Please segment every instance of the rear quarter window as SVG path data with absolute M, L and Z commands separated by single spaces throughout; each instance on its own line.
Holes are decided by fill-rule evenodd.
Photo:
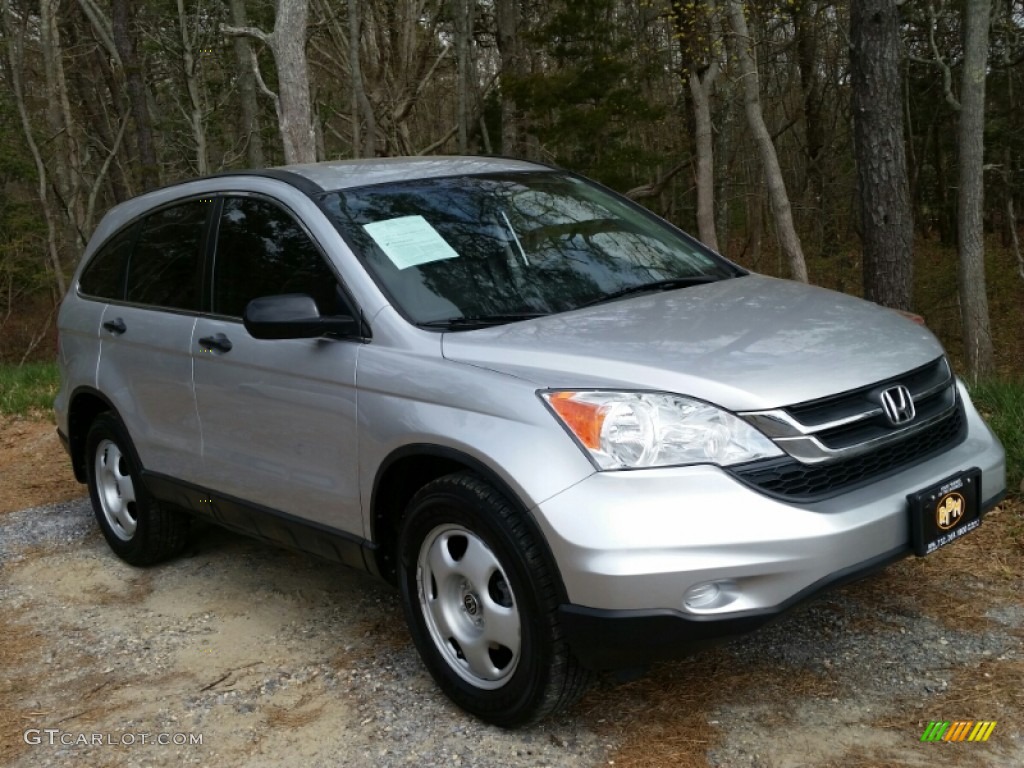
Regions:
M 137 226 L 133 225 L 112 237 L 99 249 L 84 270 L 79 282 L 79 289 L 83 294 L 93 297 L 111 300 L 122 300 L 124 296 L 125 269 L 137 234 Z

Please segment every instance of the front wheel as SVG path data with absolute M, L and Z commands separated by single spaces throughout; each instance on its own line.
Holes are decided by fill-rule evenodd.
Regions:
M 556 615 L 558 597 L 551 569 L 519 512 L 497 491 L 470 473 L 461 473 L 440 478 L 421 489 L 410 502 L 400 537 L 400 585 L 407 622 L 421 657 L 443 691 L 461 707 L 488 722 L 505 727 L 527 724 L 574 702 L 586 688 L 591 675 L 578 664 L 562 638 Z

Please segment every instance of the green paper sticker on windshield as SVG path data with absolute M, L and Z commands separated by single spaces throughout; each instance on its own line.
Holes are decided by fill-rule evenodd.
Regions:
M 421 215 L 412 215 L 366 224 L 363 227 L 385 254 L 399 270 L 436 261 L 458 257 L 458 254 L 430 224 Z

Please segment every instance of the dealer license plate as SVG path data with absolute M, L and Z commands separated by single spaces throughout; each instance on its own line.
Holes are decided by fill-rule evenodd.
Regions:
M 969 533 L 980 525 L 980 499 L 981 469 L 972 468 L 947 479 L 930 488 L 908 496 L 911 524 L 912 542 L 916 556 L 925 556 Z

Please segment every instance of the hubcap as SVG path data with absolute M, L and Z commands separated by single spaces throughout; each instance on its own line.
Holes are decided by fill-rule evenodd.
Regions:
M 521 653 L 521 623 L 517 607 L 505 572 L 493 551 L 473 532 L 454 524 L 436 527 L 422 542 L 417 565 L 417 584 L 420 607 L 432 639 L 447 663 L 463 680 L 479 688 L 493 690 L 503 686 L 516 669 Z
M 127 462 L 121 450 L 114 442 L 104 439 L 97 446 L 95 457 L 95 479 L 98 499 L 105 519 L 113 533 L 122 541 L 130 541 L 137 527 L 136 507 L 136 497 L 132 479 L 128 471 Z

